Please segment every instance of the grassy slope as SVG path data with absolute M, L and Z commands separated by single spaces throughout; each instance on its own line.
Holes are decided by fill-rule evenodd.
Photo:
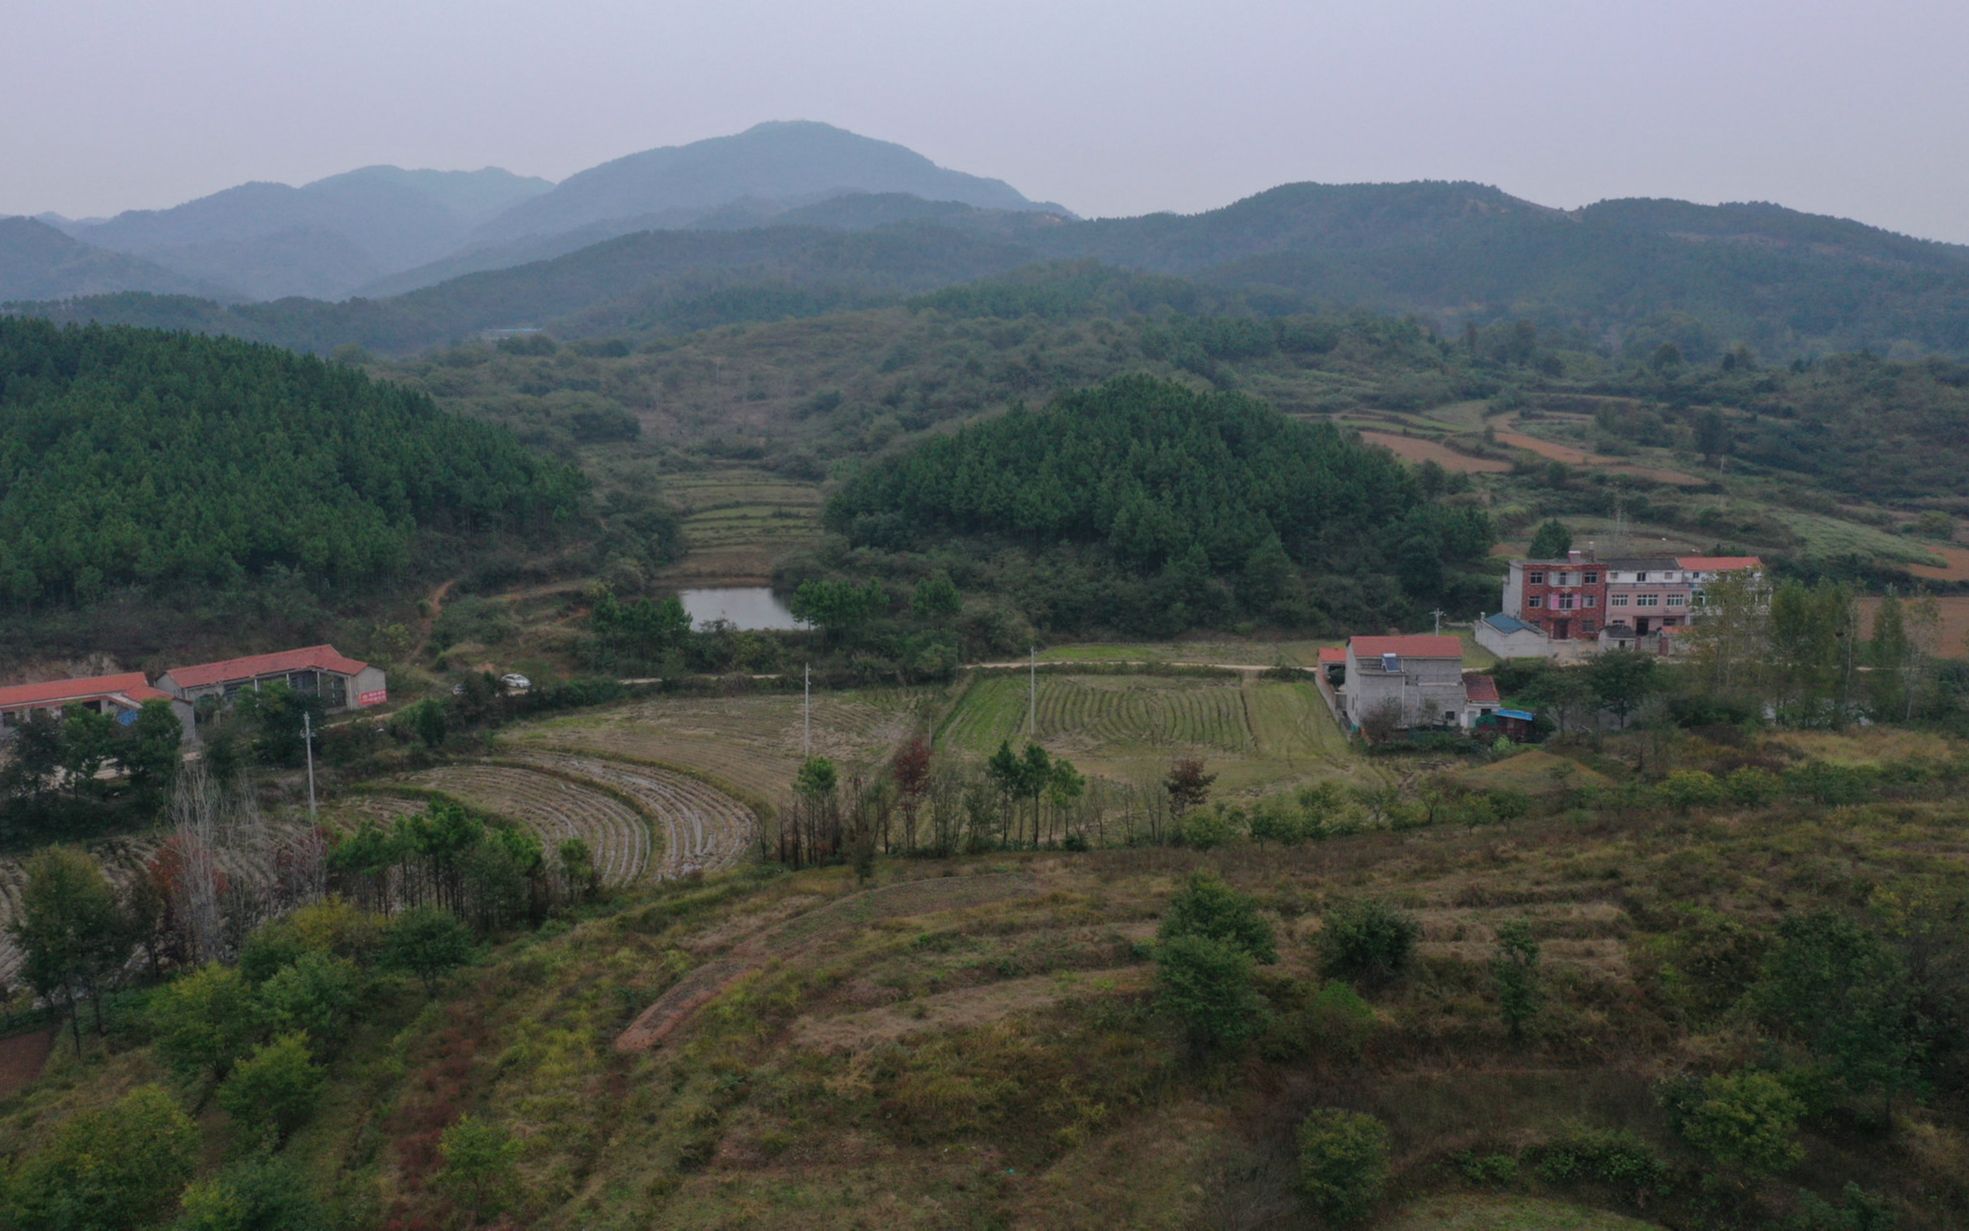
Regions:
M 1496 830 L 1369 834 L 1291 850 L 1239 847 L 1205 856 L 1153 849 L 884 865 L 869 895 L 842 868 L 789 875 L 750 873 L 637 893 L 615 911 L 509 943 L 455 977 L 430 1005 L 409 985 L 388 992 L 335 1072 L 329 1107 L 288 1147 L 318 1179 L 405 1214 L 433 1211 L 426 1132 L 468 1109 L 490 1115 L 524 1137 L 522 1225 L 548 1227 L 924 1226 L 1222 1226 L 1292 1217 L 1291 1127 L 1308 1108 L 1331 1103 L 1371 1111 L 1391 1124 L 1397 1154 L 1388 1226 L 1602 1231 L 1631 1224 L 1539 1203 L 1403 1207 L 1413 1199 L 1462 1191 L 1451 1155 L 1523 1148 L 1574 1122 L 1628 1128 L 1679 1158 L 1650 1087 L 1661 1074 L 1735 1046 L 1727 1032 L 1686 1025 L 1666 1008 L 1649 976 L 1656 938 L 1691 906 L 1728 910 L 1760 928 L 1810 906 L 1938 888 L 1957 872 L 1963 810 L 1950 803 L 1667 819 L 1538 820 Z M 1141 945 L 1187 870 L 1203 865 L 1258 896 L 1280 930 L 1282 958 L 1264 986 L 1285 1007 L 1316 981 L 1312 942 L 1325 904 L 1359 892 L 1389 896 L 1423 924 L 1419 966 L 1403 982 L 1371 996 L 1379 1022 L 1358 1059 L 1303 1023 L 1280 1028 L 1246 1064 L 1197 1069 L 1150 1005 Z M 1848 1177 L 1912 1202 L 1959 1188 L 1969 1137 L 1920 1111 L 1899 1139 L 1808 1134 L 1809 1162 L 1791 1178 L 1831 1192 Z M 0 1107 L 0 1143 L 16 1149 L 56 1116 L 158 1073 L 144 1048 L 80 1067 L 58 1056 L 46 1081 Z M 1485 969 L 1498 923 L 1525 917 L 1541 940 L 1552 1002 L 1528 1048 L 1512 1048 L 1498 1022 Z M 733 981 L 654 1053 L 623 1057 L 610 1049 L 616 1032 L 689 969 L 744 954 Z M 216 1161 L 224 1117 L 209 1110 L 202 1123 Z M 1902 1226 L 1932 1226 L 1920 1204 L 1905 1204 Z

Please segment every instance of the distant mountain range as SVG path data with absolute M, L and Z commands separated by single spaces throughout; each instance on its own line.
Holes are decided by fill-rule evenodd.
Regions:
M 910 150 L 814 122 L 761 123 L 745 133 L 632 154 L 577 174 L 558 185 L 496 169 L 457 173 L 372 166 L 297 186 L 252 182 L 167 209 L 129 211 L 108 219 L 72 221 L 45 214 L 39 220 L 94 248 L 135 258 L 179 276 L 175 289 L 202 287 L 226 299 L 269 300 L 293 295 L 335 300 L 356 293 L 394 293 L 474 270 L 505 267 L 627 233 L 658 228 L 750 225 L 845 194 L 891 194 L 1005 210 L 1059 209 L 1035 204 L 1003 182 L 944 169 Z M 61 297 L 110 290 L 168 289 L 137 265 L 122 285 L 105 285 L 102 275 L 62 280 L 73 261 L 36 260 L 25 240 L 0 254 L 0 300 Z
M 493 328 L 548 327 L 571 335 L 681 328 L 866 305 L 1048 262 L 1093 260 L 1122 269 L 1179 276 L 1257 312 L 1357 307 L 1423 316 L 1447 330 L 1515 317 L 1616 347 L 1669 340 L 1693 357 L 1742 341 L 1774 359 L 1827 350 L 1969 354 L 1969 249 L 1764 204 L 1710 206 L 1638 198 L 1557 211 L 1476 183 L 1289 184 L 1206 213 L 1086 221 L 992 180 L 945 169 L 900 146 L 808 122 L 763 124 L 738 135 L 630 155 L 552 185 L 499 172 L 447 173 L 371 168 L 297 188 L 250 184 L 175 208 L 61 226 L 19 218 L 0 223 L 0 300 L 85 300 L 15 309 L 71 319 L 100 319 L 227 332 L 317 351 L 348 343 L 403 353 Z

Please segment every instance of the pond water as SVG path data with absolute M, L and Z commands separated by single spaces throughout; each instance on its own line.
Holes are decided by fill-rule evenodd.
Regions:
M 780 597 L 767 587 L 732 587 L 683 590 L 679 592 L 679 599 L 696 627 L 701 627 L 721 618 L 741 630 L 797 630 L 807 627 L 796 618 Z

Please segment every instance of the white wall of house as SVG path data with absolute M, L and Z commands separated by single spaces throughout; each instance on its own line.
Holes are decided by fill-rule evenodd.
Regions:
M 1466 700 L 1460 659 L 1402 658 L 1399 672 L 1383 672 L 1378 657 L 1361 662 L 1349 647 L 1345 693 L 1345 713 L 1351 726 L 1358 728 L 1365 716 L 1391 700 L 1400 708 L 1402 728 L 1460 724 Z

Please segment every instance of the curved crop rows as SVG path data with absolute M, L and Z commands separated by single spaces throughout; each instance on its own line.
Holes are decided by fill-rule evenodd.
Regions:
M 663 852 L 653 875 L 661 879 L 732 867 L 749 855 L 758 837 L 758 820 L 752 809 L 698 779 L 652 766 L 600 757 L 544 749 L 525 753 L 523 759 L 557 771 L 601 781 L 637 800 L 663 826 Z
M 1056 741 L 1067 748 L 1208 747 L 1231 753 L 1255 750 L 1257 740 L 1249 725 L 1239 682 L 1178 677 L 1094 677 L 1053 675 L 1040 677 L 1037 700 L 1037 736 L 1042 741 Z M 946 728 L 945 739 L 974 751 L 989 752 L 1002 740 L 1018 741 L 1026 727 L 1027 681 L 1006 675 L 978 681 Z
M 609 884 L 625 884 L 643 878 L 650 862 L 651 836 L 648 824 L 634 810 L 605 791 L 544 772 L 514 766 L 468 763 L 442 766 L 415 773 L 402 780 L 409 785 L 436 790 L 472 806 L 512 819 L 537 833 L 550 854 L 566 838 L 579 837 L 588 844 L 603 882 Z

